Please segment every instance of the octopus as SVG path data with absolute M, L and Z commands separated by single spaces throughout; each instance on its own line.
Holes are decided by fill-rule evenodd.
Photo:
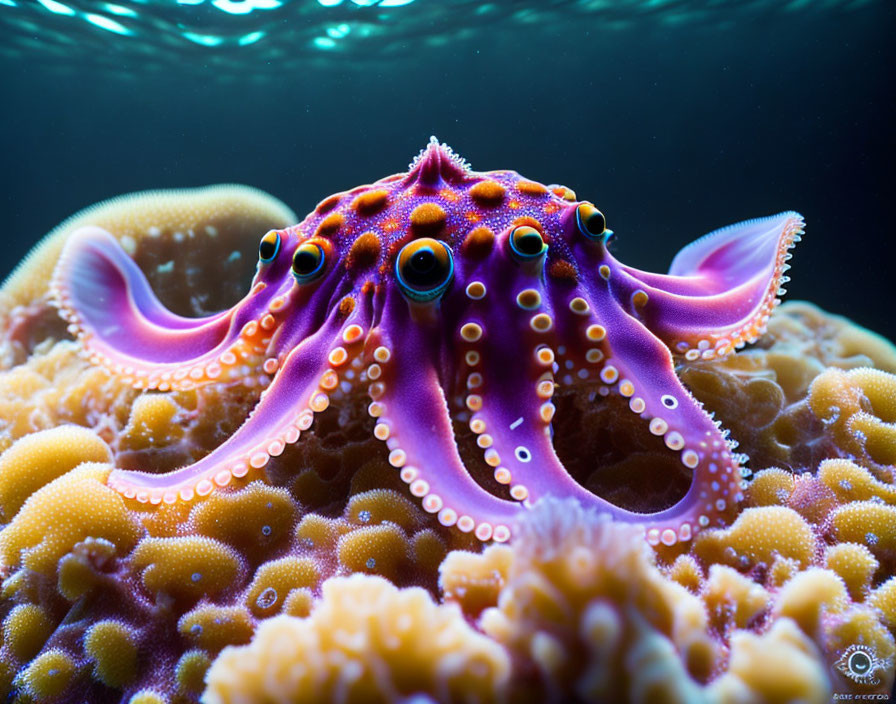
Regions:
M 692 242 L 676 255 L 667 274 L 648 273 L 620 263 L 609 251 L 614 235 L 600 209 L 562 185 L 545 186 L 509 170 L 478 172 L 434 137 L 404 172 L 324 199 L 301 223 L 262 235 L 250 291 L 232 308 L 200 319 L 177 316 L 161 304 L 138 267 L 106 230 L 85 226 L 69 238 L 51 279 L 52 299 L 91 361 L 144 391 L 182 390 L 255 374 L 265 379 L 265 391 L 242 426 L 217 448 L 193 464 L 168 472 L 113 470 L 107 483 L 129 500 L 152 505 L 195 501 L 264 466 L 312 428 L 316 415 L 361 393 L 376 437 L 387 445 L 388 461 L 428 513 L 482 541 L 508 541 L 522 513 L 545 495 L 569 497 L 641 527 L 651 546 L 685 544 L 701 529 L 728 523 L 742 497 L 745 457 L 734 451 L 736 444 L 679 381 L 675 364 L 722 357 L 757 339 L 782 294 L 791 248 L 804 231 L 800 214 L 787 212 L 726 227 Z M 674 504 L 649 513 L 624 508 L 586 489 L 564 466 L 551 440 L 557 388 L 592 383 L 602 397 L 617 396 L 646 439 L 657 441 L 689 478 L 689 489 Z M 467 424 L 492 486 L 476 479 L 458 446 L 455 423 Z

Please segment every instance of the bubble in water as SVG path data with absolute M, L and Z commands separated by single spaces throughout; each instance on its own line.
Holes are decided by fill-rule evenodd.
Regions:
M 874 532 L 866 533 L 865 538 L 866 543 L 872 546 L 878 544 L 879 538 Z
M 372 557 L 367 560 L 365 564 L 368 569 L 372 569 L 374 568 L 376 564 L 376 560 Z
M 201 573 L 197 572 L 196 572 L 192 574 L 191 578 L 194 583 L 196 583 L 200 581 L 202 577 Z
M 203 628 L 200 624 L 194 624 L 190 629 L 190 634 L 196 637 L 202 635 Z
M 266 537 L 270 536 L 272 532 L 272 528 L 268 525 L 264 525 L 261 529 L 262 534 Z
M 257 607 L 261 609 L 269 609 L 277 602 L 278 596 L 277 591 L 272 587 L 268 587 L 259 594 L 256 600 Z
M 839 482 L 839 486 L 845 491 L 851 491 L 852 489 L 852 483 L 848 480 L 844 479 Z
M 371 519 L 371 512 L 368 510 L 361 510 L 358 515 L 359 520 L 363 523 L 368 523 Z

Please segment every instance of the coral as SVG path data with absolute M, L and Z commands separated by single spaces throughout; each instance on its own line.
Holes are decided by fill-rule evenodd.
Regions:
M 813 412 L 825 425 L 826 432 L 833 440 L 841 451 L 875 468 L 881 468 L 896 465 L 896 375 L 879 370 L 863 367 L 846 372 L 835 369 L 828 369 L 813 380 L 809 392 L 809 404 Z M 893 478 L 890 469 L 887 473 Z
M 108 465 L 85 464 L 54 480 L 36 492 L 28 499 L 9 525 L 0 532 L 0 557 L 5 565 L 12 567 L 22 566 L 31 571 L 55 576 L 58 561 L 78 543 L 90 537 L 107 540 L 115 546 L 119 555 L 127 554 L 136 544 L 141 532 L 139 524 L 126 507 L 122 498 L 104 484 L 110 470 Z
M 665 579 L 654 564 L 653 557 L 636 528 L 588 512 L 575 503 L 544 500 L 528 515 L 514 553 L 504 587 L 498 594 L 497 605 L 484 610 L 480 622 L 483 631 L 509 649 L 519 667 L 530 670 L 539 686 L 557 700 L 577 696 L 590 700 L 630 700 L 661 691 L 672 676 L 683 700 L 699 691 L 697 680 L 716 670 L 722 654 L 708 632 L 708 614 L 702 600 L 678 584 Z M 627 652 L 622 643 L 641 643 L 647 651 L 640 656 L 654 661 L 650 668 L 638 668 L 635 654 Z M 486 563 L 494 557 L 480 557 Z
M 237 553 L 223 543 L 207 537 L 190 536 L 167 538 L 148 538 L 140 542 L 133 554 L 131 560 L 133 569 L 140 574 L 144 587 L 151 593 L 190 599 L 213 595 L 229 587 L 243 568 L 241 559 Z
M 812 561 L 816 547 L 815 537 L 809 524 L 795 511 L 787 507 L 770 506 L 745 509 L 729 528 L 704 532 L 695 540 L 694 551 L 706 563 L 721 563 L 743 568 L 760 564 L 771 565 L 775 557 L 792 559 L 799 565 L 805 567 Z
M 768 633 L 759 636 L 743 630 L 732 635 L 729 670 L 711 686 L 710 691 L 719 702 L 812 702 L 821 703 L 830 701 L 831 688 L 818 652 L 811 641 L 786 618 L 775 623 Z
M 108 687 L 119 688 L 130 683 L 137 675 L 137 644 L 135 636 L 127 626 L 117 621 L 106 620 L 97 622 L 86 631 L 84 638 L 84 646 L 86 657 L 94 662 L 94 677 Z
M 45 485 L 84 462 L 110 462 L 111 453 L 107 445 L 94 433 L 87 429 L 72 425 L 66 425 L 22 437 L 0 457 L 0 521 L 9 522 L 18 512 L 25 500 Z
M 347 578 L 334 578 L 323 583 L 321 600 L 306 620 L 280 615 L 261 624 L 250 646 L 226 649 L 208 671 L 206 702 L 273 701 L 307 702 L 337 700 L 345 702 L 388 702 L 420 692 L 431 692 L 442 701 L 497 702 L 510 674 L 509 656 L 497 645 L 465 624 L 456 607 L 436 605 L 428 593 L 418 588 L 400 590 L 382 577 L 357 574 Z

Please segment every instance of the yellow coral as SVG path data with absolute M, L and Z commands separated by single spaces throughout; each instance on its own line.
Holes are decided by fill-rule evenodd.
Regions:
M 820 463 L 818 470 L 818 479 L 826 485 L 835 495 L 840 502 L 863 501 L 878 498 L 888 503 L 896 505 L 896 486 L 878 480 L 865 468 L 858 465 L 854 461 L 843 459 L 830 459 Z
M 183 598 L 197 598 L 204 595 L 212 595 L 227 589 L 242 569 L 242 561 L 236 552 L 221 542 L 209 538 L 197 537 L 179 537 L 175 538 L 147 538 L 138 545 L 131 558 L 133 568 L 142 574 L 143 585 L 152 594 L 162 593 Z
M 497 607 L 486 609 L 479 622 L 484 632 L 510 649 L 516 658 L 541 672 L 549 687 L 559 692 L 587 691 L 591 700 L 630 700 L 644 684 L 628 662 L 623 644 L 642 638 L 654 643 L 651 658 L 668 658 L 652 665 L 660 670 L 685 672 L 679 686 L 687 688 L 689 677 L 704 677 L 717 666 L 721 653 L 709 635 L 707 611 L 700 599 L 680 585 L 665 579 L 655 565 L 638 527 L 608 521 L 571 500 L 542 499 L 520 522 L 506 585 L 500 592 Z M 679 652 L 687 668 L 683 670 L 677 662 Z
M 698 556 L 706 562 L 716 562 L 741 567 L 746 563 L 771 565 L 775 557 L 791 558 L 804 567 L 811 562 L 815 549 L 815 540 L 811 528 L 801 516 L 792 509 L 778 506 L 745 509 L 729 528 L 706 531 L 698 536 L 694 548 Z
M 698 593 L 704 582 L 702 569 L 696 559 L 690 555 L 679 555 L 670 567 L 668 573 L 669 578 L 680 584 L 693 593 Z
M 513 560 L 514 552 L 508 545 L 491 545 L 481 554 L 462 551 L 452 551 L 439 567 L 440 576 L 439 585 L 446 599 L 458 603 L 466 614 L 477 615 L 485 608 L 496 605 L 500 591 L 505 584 Z
M 865 501 L 848 504 L 840 507 L 832 513 L 831 522 L 836 538 L 842 542 L 852 542 L 866 545 L 877 556 L 892 557 L 896 551 L 896 506 L 883 505 L 872 501 Z
M 140 534 L 139 525 L 127 510 L 120 495 L 104 485 L 110 469 L 107 465 L 85 464 L 58 478 L 38 491 L 29 498 L 10 524 L 0 532 L 0 556 L 7 565 L 23 565 L 29 569 L 46 574 L 55 574 L 58 560 L 78 543 L 89 537 L 106 539 L 115 545 L 120 554 L 132 549 Z
M 246 596 L 246 603 L 256 616 L 270 616 L 280 611 L 289 593 L 294 589 L 316 587 L 320 579 L 320 571 L 314 560 L 307 558 L 286 557 L 263 564 L 257 571 Z
M 340 565 L 352 572 L 364 571 L 385 576 L 394 580 L 398 578 L 400 569 L 407 564 L 410 556 L 410 547 L 408 539 L 398 526 L 388 523 L 359 528 L 343 535 L 338 541 L 337 554 Z
M 178 623 L 179 632 L 195 646 L 207 651 L 215 653 L 228 645 L 238 645 L 248 643 L 252 636 L 254 627 L 249 611 L 243 606 L 225 607 L 202 605 L 185 614 Z
M 43 653 L 32 661 L 18 676 L 17 681 L 24 692 L 40 702 L 52 699 L 64 693 L 69 689 L 76 674 L 77 668 L 73 658 L 62 650 L 54 648 Z
M 756 473 L 746 492 L 746 499 L 749 504 L 757 506 L 786 505 L 794 488 L 794 475 L 790 472 L 776 468 L 769 468 Z
M 88 658 L 94 662 L 94 677 L 109 687 L 120 688 L 129 683 L 135 678 L 137 670 L 137 647 L 135 636 L 127 626 L 115 620 L 103 620 L 96 623 L 87 630 L 84 637 L 84 647 Z
M 745 577 L 730 567 L 716 564 L 710 567 L 708 578 L 701 595 L 709 611 L 711 619 L 720 631 L 731 627 L 746 628 L 767 609 L 769 602 L 769 594 L 762 586 Z
M 805 702 L 811 704 L 829 704 L 831 696 L 829 681 L 818 650 L 810 640 L 787 618 L 775 622 L 767 633 L 758 635 L 745 631 L 734 632 L 731 639 L 731 656 L 728 671 L 709 687 L 711 694 L 720 702 Z
M 825 566 L 837 574 L 845 583 L 853 600 L 858 602 L 863 601 L 869 590 L 873 576 L 880 564 L 866 546 L 847 542 L 827 547 L 825 554 Z
M 180 409 L 171 396 L 160 394 L 148 394 L 139 397 L 134 401 L 127 424 L 122 431 L 120 442 L 122 449 L 133 450 L 145 449 L 151 447 L 164 447 L 178 441 L 183 437 L 184 431 L 182 427 L 174 422 Z
M 193 509 L 190 518 L 199 533 L 247 550 L 257 549 L 264 545 L 274 544 L 286 537 L 292 528 L 295 520 L 296 506 L 286 490 L 271 487 L 259 482 L 253 482 L 244 488 L 230 493 L 215 492 Z
M 873 607 L 880 610 L 886 623 L 893 633 L 896 633 L 896 576 L 890 578 L 871 593 L 868 599 L 868 604 Z
M 419 523 L 419 510 L 409 499 L 394 491 L 382 489 L 375 489 L 353 495 L 346 506 L 345 515 L 350 522 L 367 525 L 375 525 L 388 521 L 397 525 L 404 530 L 409 531 Z
M 14 607 L 3 621 L 3 644 L 17 659 L 25 661 L 29 660 L 37 654 L 49 638 L 55 627 L 55 623 L 45 609 L 35 604 L 21 604 Z
M 896 465 L 896 375 L 870 368 L 860 368 L 845 372 L 834 369 L 827 370 L 813 381 L 809 396 L 809 403 L 815 416 L 827 423 L 828 430 L 839 447 L 855 456 L 864 458 L 877 465 Z
M 510 663 L 505 651 L 469 627 L 456 607 L 435 605 L 427 592 L 418 588 L 400 590 L 380 577 L 357 574 L 347 578 L 332 578 L 322 585 L 322 600 L 307 619 L 278 616 L 263 622 L 249 646 L 225 649 L 209 670 L 205 700 L 211 704 L 238 700 L 308 702 L 338 699 L 344 702 L 384 702 L 421 692 L 434 692 L 443 700 L 498 701 L 509 677 Z
M 111 461 L 111 454 L 107 445 L 92 431 L 78 426 L 66 425 L 25 436 L 0 455 L 0 521 L 10 522 L 28 497 L 45 485 L 84 462 L 104 463 Z
M 811 568 L 794 576 L 781 590 L 777 597 L 774 609 L 775 618 L 787 617 L 791 619 L 808 635 L 815 637 L 825 614 L 835 614 L 844 612 L 849 604 L 846 588 L 842 580 L 831 571 L 819 568 Z
M 192 649 L 185 652 L 178 661 L 175 674 L 178 686 L 181 691 L 189 695 L 197 695 L 201 693 L 204 687 L 204 680 L 206 673 L 211 665 L 211 660 L 208 654 L 201 650 Z

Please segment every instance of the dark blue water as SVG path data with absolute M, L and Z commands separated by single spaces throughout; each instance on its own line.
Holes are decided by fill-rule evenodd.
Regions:
M 0 71 L 3 100 L 0 148 L 3 170 L 0 212 L 7 247 L 0 257 L 0 276 L 6 273 L 35 241 L 65 217 L 94 202 L 128 191 L 234 181 L 267 189 L 302 214 L 328 194 L 402 170 L 433 133 L 480 169 L 512 168 L 538 181 L 563 183 L 601 207 L 619 238 L 618 257 L 639 267 L 664 271 L 677 249 L 706 231 L 742 219 L 795 208 L 807 219 L 807 235 L 795 252 L 789 298 L 805 298 L 895 338 L 892 261 L 896 99 L 894 93 L 896 5 L 888 0 L 787 2 L 654 1 L 588 2 L 484 2 L 420 0 L 397 8 L 348 0 L 332 8 L 313 0 L 216 0 L 216 4 L 66 2 L 62 4 L 0 0 Z

